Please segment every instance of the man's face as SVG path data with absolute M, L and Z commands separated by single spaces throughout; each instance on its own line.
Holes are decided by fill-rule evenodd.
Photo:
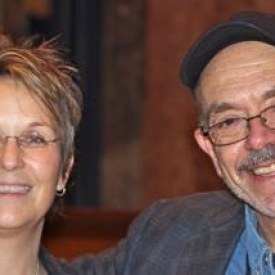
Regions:
M 275 47 L 264 43 L 250 41 L 235 44 L 224 49 L 213 58 L 202 72 L 199 85 L 199 95 L 200 105 L 208 125 L 213 125 L 215 122 L 234 117 L 252 117 L 257 115 L 266 108 L 275 105 Z M 198 129 L 195 132 L 195 137 L 199 145 L 211 158 L 218 173 L 223 179 L 230 189 L 239 197 L 254 207 L 261 213 L 268 216 L 275 217 L 275 130 L 272 131 L 262 124 L 261 119 L 257 117 L 249 121 L 249 134 L 247 138 L 230 145 L 220 146 L 216 146 L 212 144 L 208 137 L 203 136 Z M 251 160 L 253 155 L 253 163 Z

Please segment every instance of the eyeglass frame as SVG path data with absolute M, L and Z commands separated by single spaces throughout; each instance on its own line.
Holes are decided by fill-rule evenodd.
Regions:
M 247 117 L 237 117 L 233 119 L 237 119 L 242 120 L 246 122 L 245 128 L 247 132 L 244 137 L 241 138 L 228 143 L 216 143 L 213 138 L 211 134 L 210 130 L 226 122 L 226 120 L 230 119 L 226 119 L 222 121 L 210 126 L 208 125 L 200 125 L 199 127 L 202 134 L 210 140 L 213 145 L 218 146 L 224 146 L 234 144 L 240 141 L 244 140 L 249 136 L 250 132 L 250 126 L 249 122 L 255 118 L 259 118 L 263 126 L 270 130 L 275 130 L 275 119 L 274 122 L 274 128 L 269 127 L 266 123 L 267 119 L 266 118 L 262 116 L 265 112 L 273 108 L 275 112 L 275 104 L 264 109 L 256 115 Z
M 47 147 L 50 143 L 55 143 L 61 140 L 61 138 L 59 137 L 54 138 L 50 139 L 46 139 L 43 135 L 43 140 L 44 144 L 39 144 L 33 145 L 33 146 L 28 144 L 27 139 L 27 135 L 18 135 L 20 136 L 12 135 L 4 135 L 0 134 L 0 150 L 5 146 L 9 139 L 13 139 L 15 140 L 18 147 L 24 149 L 31 149 L 29 150 L 39 149 Z M 1 142 L 1 139 L 3 139 L 3 142 Z

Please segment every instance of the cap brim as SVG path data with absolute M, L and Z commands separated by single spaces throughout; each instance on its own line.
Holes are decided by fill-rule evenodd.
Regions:
M 275 44 L 275 38 L 270 36 L 270 35 L 252 24 L 241 22 L 231 22 L 217 25 L 216 27 L 212 29 L 200 38 L 193 46 L 186 55 L 182 64 L 181 71 L 180 70 L 182 82 L 186 85 L 192 90 L 194 89 L 197 83 L 200 74 L 204 68 L 211 59 L 215 55 L 221 50 L 226 47 L 237 42 L 253 40 L 258 41 L 262 41 L 271 44 Z

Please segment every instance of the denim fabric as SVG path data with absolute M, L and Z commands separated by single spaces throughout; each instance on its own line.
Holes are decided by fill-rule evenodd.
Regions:
M 268 275 L 275 274 L 273 263 L 273 256 L 272 252 L 270 248 L 257 229 L 258 227 L 256 218 L 255 213 L 251 208 L 247 206 L 246 209 L 246 247 L 248 254 L 249 263 L 252 274 L 257 274 Z
M 274 265 L 274 257 L 271 250 L 266 242 L 259 233 L 257 229 L 257 222 L 254 210 L 252 210 L 247 204 L 245 207 L 245 228 L 243 232 L 237 245 L 226 272 L 226 275 L 247 274 L 255 274 L 268 275 L 275 274 Z
M 242 233 L 239 241 L 235 249 L 227 269 L 225 275 L 230 275 L 245 274 L 249 273 L 247 271 L 247 263 L 248 265 L 246 246 L 246 233 L 244 230 L 243 233 Z

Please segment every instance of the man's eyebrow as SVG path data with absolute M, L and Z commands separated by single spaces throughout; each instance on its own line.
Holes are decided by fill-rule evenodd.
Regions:
M 233 109 L 233 108 L 232 104 L 228 103 L 212 103 L 208 109 L 205 115 L 206 115 L 207 122 L 208 121 L 211 115 L 220 113 L 228 110 Z M 272 89 L 266 91 L 262 96 L 262 98 L 267 100 L 268 99 L 275 98 L 275 87 L 270 88 Z
M 220 113 L 228 110 L 233 109 L 233 108 L 232 104 L 226 103 L 212 103 L 208 109 L 205 115 L 205 116 L 208 122 L 209 120 L 209 119 L 211 115 Z
M 273 87 L 273 88 L 264 93 L 262 97 L 264 99 L 269 99 L 275 97 L 275 87 Z

